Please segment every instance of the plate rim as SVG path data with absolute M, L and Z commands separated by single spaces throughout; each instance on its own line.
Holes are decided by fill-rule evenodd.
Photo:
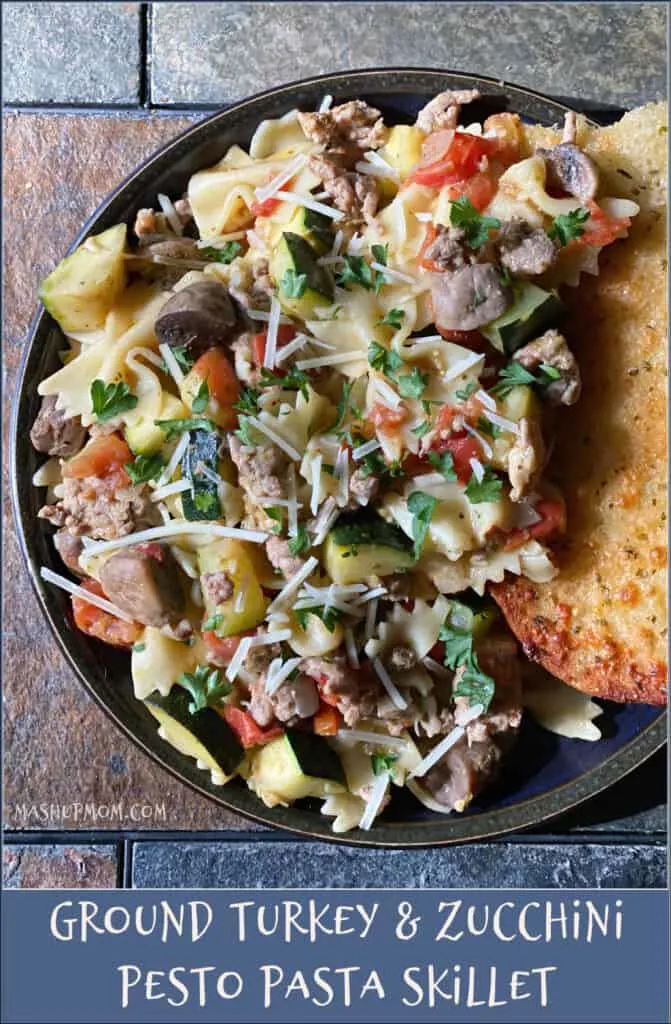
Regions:
M 338 835 L 330 830 L 330 819 L 325 818 L 318 829 L 299 820 L 305 815 L 320 821 L 318 814 L 294 807 L 268 809 L 254 796 L 257 807 L 241 807 L 238 801 L 225 797 L 228 787 L 215 787 L 221 792 L 214 792 L 204 784 L 209 777 L 205 773 L 201 784 L 183 773 L 177 765 L 166 760 L 170 752 L 166 745 L 166 756 L 147 745 L 97 689 L 84 670 L 47 604 L 46 590 L 27 542 L 28 524 L 24 522 L 19 491 L 18 455 L 21 442 L 18 434 L 20 401 L 27 387 L 27 369 L 39 333 L 52 319 L 40 302 L 30 322 L 14 386 L 9 433 L 10 451 L 9 477 L 12 509 L 20 551 L 42 614 L 70 669 L 104 713 L 141 752 L 183 785 L 221 807 L 245 819 L 289 834 L 347 846 L 394 849 L 440 847 L 493 839 L 546 824 L 607 789 L 633 771 L 663 746 L 666 739 L 666 711 L 662 707 L 657 717 L 604 760 L 566 782 L 506 806 L 465 817 L 445 815 L 418 822 L 382 822 L 370 834 L 356 830 Z M 168 140 L 132 169 L 104 198 L 84 223 L 64 255 L 71 253 L 88 235 L 109 207 L 134 181 L 176 146 L 182 146 L 191 136 L 263 102 L 303 89 L 332 84 L 345 85 L 348 93 L 359 79 L 402 74 L 458 80 L 495 89 L 500 95 L 524 95 L 562 112 L 573 109 L 562 101 L 541 92 L 497 78 L 455 70 L 406 66 L 391 66 L 332 72 L 300 79 L 266 89 L 207 114 Z M 418 830 L 419 836 L 385 837 L 385 831 Z M 186 830 L 193 835 L 209 830 Z M 241 795 L 254 797 L 249 791 L 240 790 Z M 185 110 L 178 110 L 174 116 L 184 116 Z

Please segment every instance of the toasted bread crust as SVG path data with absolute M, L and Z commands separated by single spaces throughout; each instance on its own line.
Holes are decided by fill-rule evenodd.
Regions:
M 666 353 L 666 104 L 651 104 L 625 116 L 617 125 L 596 131 L 580 126 L 581 143 L 600 166 L 603 195 L 628 196 L 642 207 L 627 238 L 602 250 L 599 277 L 583 275 L 579 287 L 562 292 L 570 310 L 565 333 L 580 365 L 584 391 L 577 405 L 563 412 L 556 424 L 557 441 L 547 475 L 566 496 L 568 532 L 554 553 L 560 573 L 555 580 L 543 585 L 510 578 L 490 589 L 529 657 L 563 680 L 588 694 L 614 700 L 665 704 L 667 697 L 666 534 L 667 530 Z M 548 144 L 548 130 L 530 129 L 533 141 Z

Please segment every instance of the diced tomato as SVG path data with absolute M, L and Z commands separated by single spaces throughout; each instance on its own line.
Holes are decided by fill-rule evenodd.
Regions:
M 631 221 L 630 217 L 614 218 L 609 218 L 601 209 L 595 201 L 590 201 L 586 204 L 590 213 L 590 218 L 584 225 L 584 234 L 574 241 L 579 245 L 588 245 L 598 247 L 606 246 L 622 236 L 623 232 L 630 227 Z
M 436 415 L 435 422 L 435 429 L 439 432 L 451 430 L 453 420 L 455 416 L 460 415 L 460 411 L 457 407 L 447 404 L 440 407 Z
M 116 471 L 125 478 L 125 487 L 131 481 L 123 468 L 124 464 L 133 462 L 133 456 L 126 443 L 117 432 L 97 437 L 89 441 L 81 451 L 63 465 L 63 476 L 71 478 L 80 479 L 93 476 L 98 477 L 104 477 Z
M 258 367 L 262 367 L 264 362 L 266 346 L 267 330 L 255 335 L 252 341 L 252 355 L 254 363 Z M 292 325 L 286 324 L 278 326 L 277 341 L 277 348 L 279 350 L 284 345 L 288 344 L 296 335 L 296 330 Z
M 250 208 L 250 212 L 254 218 L 261 216 L 262 217 L 267 217 L 272 215 L 281 203 L 281 199 L 275 197 L 271 197 L 263 202 L 254 201 Z
M 430 187 L 439 188 L 459 182 L 471 177 L 479 171 L 481 159 L 495 150 L 495 144 L 486 139 L 468 133 L 456 131 L 447 149 L 441 156 L 429 163 L 421 163 L 406 180 L 406 185 L 413 182 Z
M 232 365 L 222 348 L 214 347 L 206 351 L 195 363 L 190 373 L 196 381 L 206 382 L 209 394 L 208 402 L 214 400 L 217 404 L 210 411 L 207 406 L 203 415 L 210 413 L 222 429 L 231 429 L 237 425 L 237 413 L 233 408 L 239 397 L 240 385 Z
M 470 464 L 470 459 L 480 457 L 480 449 L 475 439 L 465 432 L 458 432 L 445 439 L 437 439 L 431 448 L 439 453 L 448 451 L 452 454 L 454 467 L 458 480 L 463 484 L 467 484 L 472 474 L 472 468 Z
M 81 598 L 73 595 L 72 600 L 73 613 L 75 624 L 80 631 L 113 646 L 129 648 L 139 640 L 144 628 L 141 624 L 134 622 L 127 622 L 114 616 Z M 100 597 L 106 597 L 100 584 L 92 579 L 86 579 L 80 584 L 83 588 Z
M 456 200 L 464 195 L 479 212 L 483 211 L 490 203 L 496 191 L 496 184 L 488 174 L 478 173 L 470 178 L 448 186 L 447 195 L 450 200 Z
M 405 475 L 412 477 L 426 473 L 431 472 L 431 467 L 426 456 L 422 456 L 408 451 L 402 461 L 402 468 Z
M 284 731 L 282 727 L 276 726 L 264 730 L 259 726 L 251 715 L 240 708 L 227 704 L 220 712 L 230 727 L 236 734 L 242 746 L 246 749 L 262 745 L 282 735 Z
M 250 630 L 244 633 L 234 635 L 220 638 L 214 630 L 203 630 L 202 637 L 206 647 L 208 660 L 219 666 L 228 665 L 232 659 L 239 645 L 242 638 L 255 632 L 255 630 Z
M 316 734 L 324 736 L 331 736 L 336 735 L 342 722 L 342 716 L 336 708 L 330 704 L 322 700 L 320 707 L 313 719 L 313 730 Z
M 566 513 L 563 501 L 556 498 L 542 498 L 534 506 L 537 513 L 541 517 L 540 521 L 527 527 L 514 529 L 505 535 L 504 550 L 510 550 L 520 546 L 530 539 L 539 539 L 564 530 L 566 523 Z
M 388 432 L 393 432 L 395 428 L 399 426 L 406 421 L 408 417 L 408 410 L 403 406 L 393 409 L 379 402 L 375 402 L 372 407 L 368 417 L 369 421 L 378 429 Z

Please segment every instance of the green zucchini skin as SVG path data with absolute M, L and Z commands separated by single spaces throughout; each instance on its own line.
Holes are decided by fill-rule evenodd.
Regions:
M 550 327 L 554 325 L 564 309 L 563 303 L 557 294 L 540 288 L 528 281 L 517 290 L 514 304 L 500 317 L 480 329 L 483 334 L 497 350 L 507 355 L 512 355 L 515 351 Z
M 301 218 L 303 227 L 310 241 L 315 245 L 330 249 L 333 244 L 334 236 L 332 228 L 333 222 L 327 217 L 322 214 L 306 208 L 302 208 Z
M 306 287 L 307 291 L 313 291 L 330 300 L 333 298 L 333 284 L 330 276 L 323 266 L 318 265 L 316 252 L 307 240 L 294 232 L 283 232 L 282 243 L 285 248 L 287 267 L 294 269 L 296 273 L 307 275 Z
M 371 509 L 363 509 L 344 513 L 338 518 L 331 531 L 332 540 L 338 545 L 345 547 L 355 547 L 370 545 L 393 548 L 406 553 L 412 551 L 412 542 L 398 526 L 388 522 Z
M 285 738 L 290 745 L 297 762 L 303 774 L 311 777 L 327 779 L 346 785 L 346 779 L 341 762 L 337 754 L 329 745 L 326 739 L 313 733 L 287 728 Z
M 146 698 L 146 703 L 158 708 L 184 728 L 200 743 L 217 763 L 225 775 L 231 775 L 237 770 L 245 756 L 245 752 L 237 737 L 224 718 L 211 708 L 206 708 L 192 714 L 189 710 L 191 698 L 187 691 L 179 685 L 174 685 L 166 696 L 155 693 Z
M 184 518 L 190 521 L 215 520 L 220 519 L 223 514 L 216 481 L 210 480 L 204 473 L 196 471 L 199 463 L 214 472 L 218 472 L 219 454 L 222 438 L 218 431 L 195 430 L 189 432 L 189 444 L 182 459 L 181 466 L 182 478 L 192 482 L 193 490 L 184 491 L 181 495 Z

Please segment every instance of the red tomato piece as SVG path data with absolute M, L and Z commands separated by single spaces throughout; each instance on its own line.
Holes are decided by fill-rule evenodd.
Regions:
M 281 203 L 281 199 L 274 197 L 272 197 L 261 203 L 257 201 L 253 202 L 250 208 L 250 212 L 254 218 L 259 217 L 267 217 L 272 215 Z
M 204 353 L 195 363 L 191 372 L 197 379 L 207 382 L 210 399 L 214 399 L 218 405 L 217 414 L 218 425 L 225 429 L 231 429 L 237 425 L 237 413 L 233 407 L 239 398 L 240 386 L 233 367 L 223 350 L 218 347 L 213 347 Z
M 482 157 L 490 154 L 495 147 L 489 140 L 463 132 L 456 131 L 448 149 L 443 156 L 431 163 L 420 165 L 408 178 L 406 183 L 413 182 L 435 188 L 439 188 L 470 178 L 479 171 Z
M 631 221 L 630 217 L 614 218 L 609 218 L 601 209 L 595 201 L 591 201 L 587 203 L 590 214 L 590 218 L 584 225 L 585 230 L 582 236 L 575 240 L 577 244 L 599 247 L 607 246 L 623 235 L 624 231 L 630 227 Z
M 267 330 L 255 335 L 252 341 L 252 355 L 254 363 L 258 367 L 262 367 L 264 362 L 267 336 Z M 296 335 L 296 329 L 291 325 L 285 324 L 278 327 L 277 340 L 277 348 L 279 350 L 284 345 L 288 344 Z
M 381 403 L 376 402 L 373 405 L 368 418 L 376 428 L 388 432 L 394 432 L 394 429 L 404 423 L 408 417 L 408 412 L 406 408 L 402 406 L 396 409 L 390 408 Z
M 337 734 L 342 722 L 342 716 L 335 706 L 322 700 L 318 711 L 313 718 L 313 730 L 316 734 L 324 736 L 333 736 Z
M 496 184 L 487 174 L 479 173 L 472 177 L 449 186 L 447 192 L 449 200 L 454 200 L 465 196 L 479 212 L 483 211 L 489 204 L 493 198 L 496 191 Z
M 133 457 L 129 447 L 119 434 L 112 433 L 91 439 L 78 454 L 63 464 L 63 476 L 78 479 L 83 479 L 90 476 L 103 477 L 117 471 L 123 475 L 126 487 L 130 481 L 128 476 L 123 469 L 124 464 L 133 462 Z
M 81 598 L 73 595 L 71 599 L 75 624 L 80 631 L 106 643 L 117 647 L 130 648 L 139 640 L 144 628 L 141 624 L 133 622 L 127 622 L 114 616 Z M 95 579 L 84 579 L 81 584 L 83 588 L 100 597 L 106 597 L 101 586 Z
M 534 507 L 540 517 L 540 521 L 527 527 L 514 529 L 507 534 L 503 545 L 505 550 L 511 550 L 523 544 L 530 539 L 540 539 L 557 532 L 563 532 L 566 525 L 566 515 L 565 506 L 562 500 L 553 498 L 541 498 Z
M 480 457 L 480 449 L 475 439 L 465 432 L 458 432 L 445 439 L 438 439 L 432 447 L 438 454 L 448 450 L 452 455 L 455 472 L 460 483 L 467 484 L 471 478 L 472 470 L 470 459 Z
M 282 735 L 284 731 L 282 727 L 271 727 L 265 730 L 260 727 L 249 713 L 232 705 L 226 705 L 220 712 L 230 727 L 236 734 L 243 747 L 247 749 L 264 744 Z

